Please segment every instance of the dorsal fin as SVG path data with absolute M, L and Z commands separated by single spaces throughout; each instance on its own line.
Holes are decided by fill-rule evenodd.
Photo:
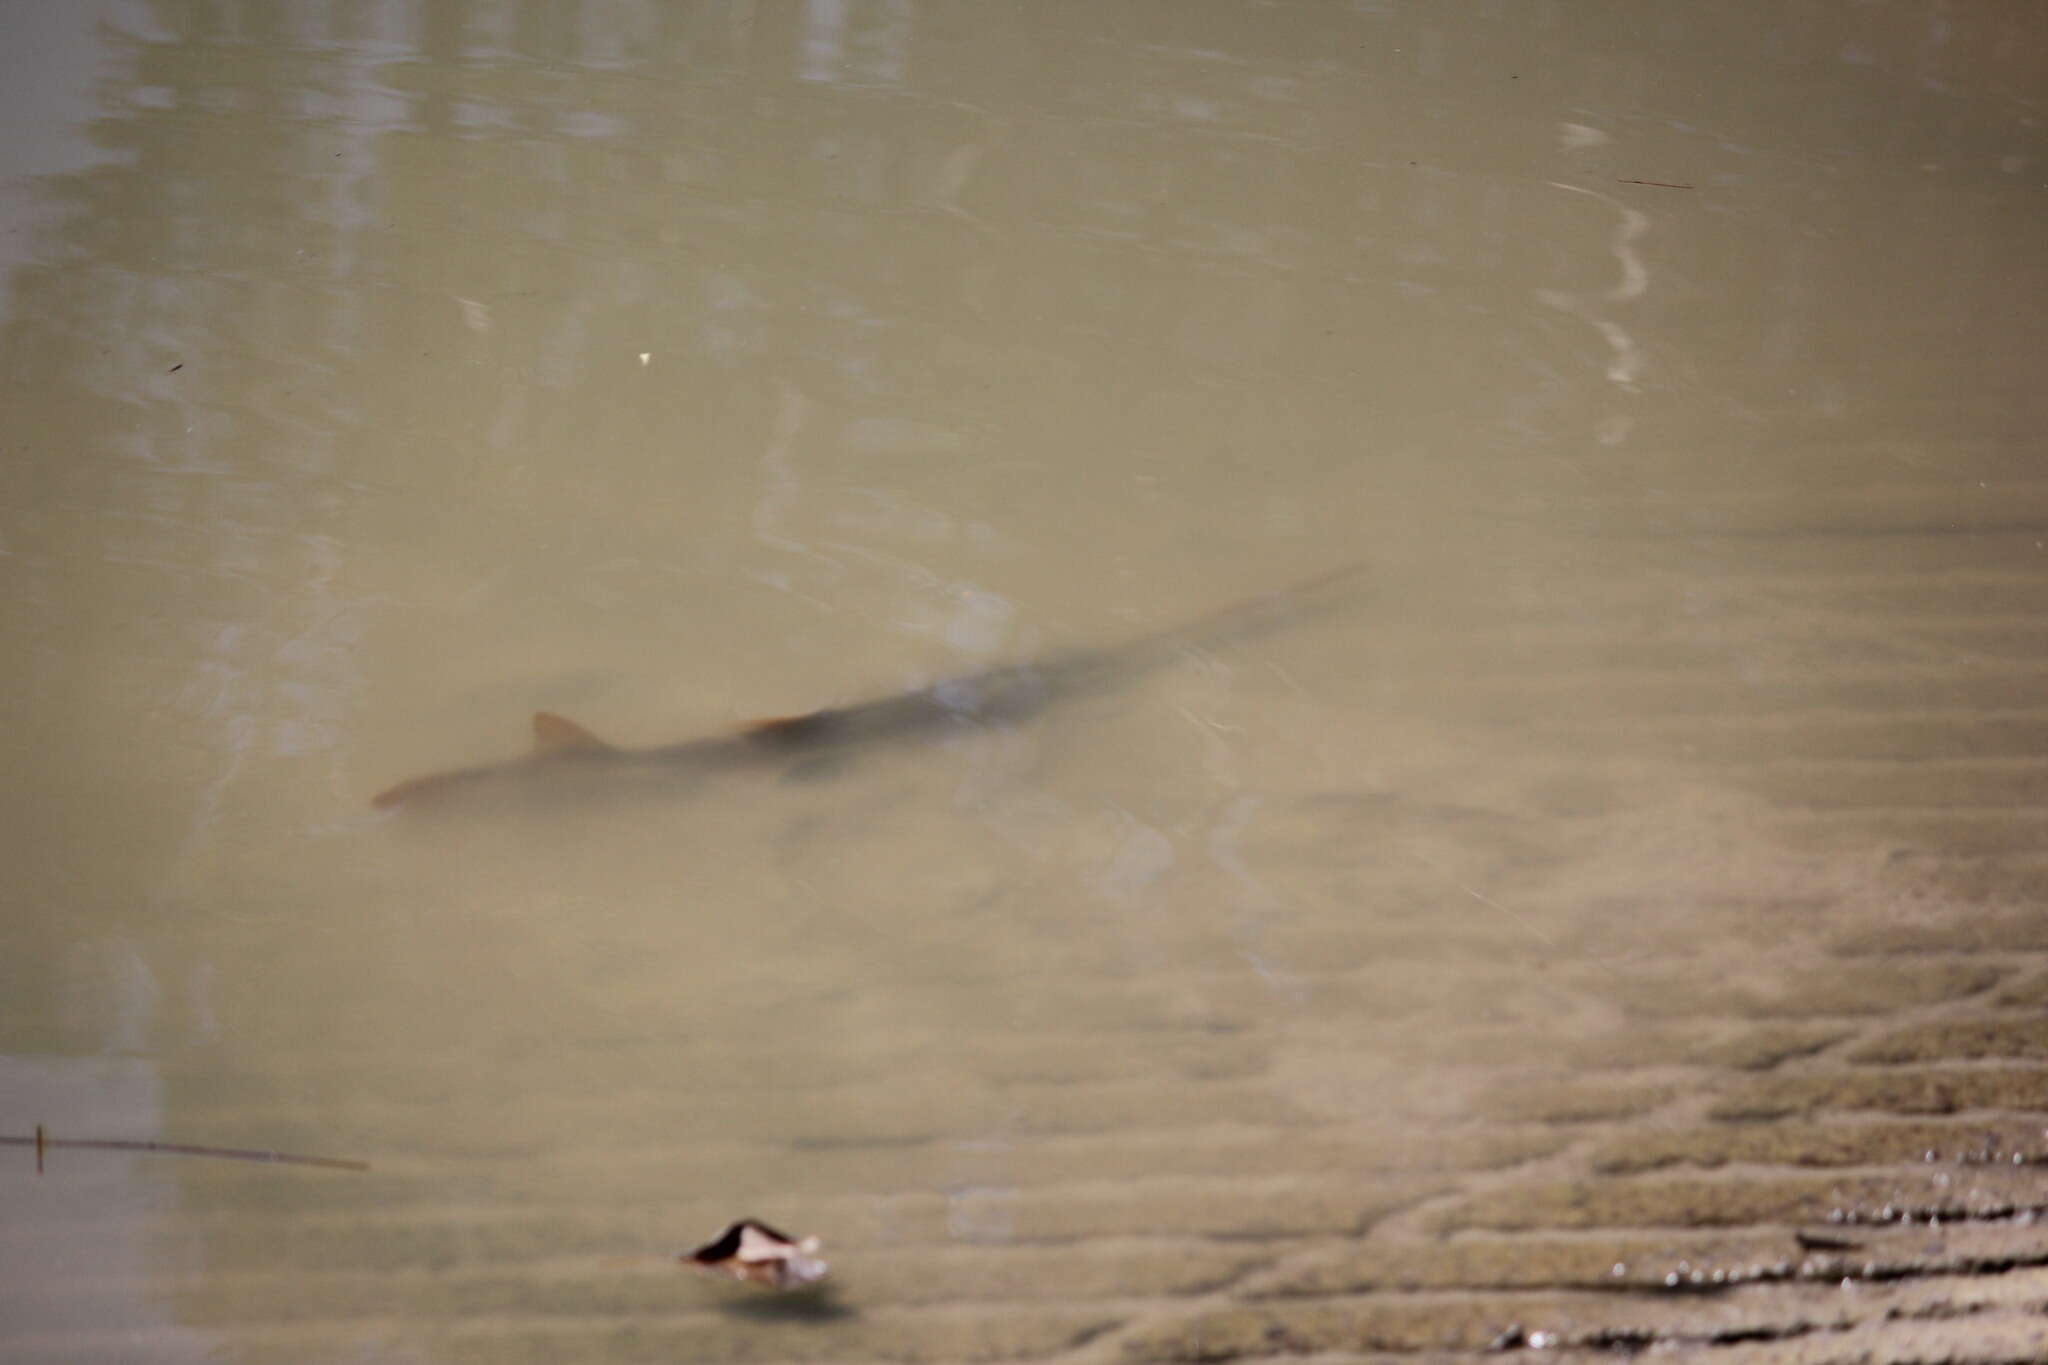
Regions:
M 580 724 L 556 713 L 541 711 L 533 714 L 533 728 L 536 753 L 544 756 L 580 752 L 608 752 L 614 748 Z

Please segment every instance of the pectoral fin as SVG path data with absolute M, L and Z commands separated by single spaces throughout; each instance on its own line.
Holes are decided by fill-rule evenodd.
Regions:
M 555 713 L 542 711 L 534 714 L 532 721 L 536 755 L 553 756 L 582 752 L 611 752 L 615 747 L 599 738 L 581 724 Z
M 799 783 L 824 780 L 843 774 L 851 765 L 851 760 L 846 753 L 828 753 L 809 754 L 795 762 L 783 772 L 780 780 L 787 783 Z

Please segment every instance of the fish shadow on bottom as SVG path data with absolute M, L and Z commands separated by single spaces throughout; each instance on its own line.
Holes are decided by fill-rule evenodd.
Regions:
M 720 1310 L 733 1316 L 760 1322 L 802 1322 L 815 1323 L 840 1322 L 859 1316 L 856 1310 L 840 1300 L 833 1285 L 819 1285 L 766 1296 L 755 1293 L 733 1294 L 718 1305 Z

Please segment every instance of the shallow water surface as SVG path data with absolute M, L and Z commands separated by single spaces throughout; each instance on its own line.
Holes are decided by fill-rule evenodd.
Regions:
M 157 1156 L 0 1148 L 0 1357 L 43 1360 L 965 1359 L 1202 1356 L 1192 1312 L 1388 1283 L 1346 1257 L 1646 1209 L 1528 1191 L 1696 1123 L 1850 1110 L 2031 1114 L 2025 1038 L 1926 1044 L 2017 1068 L 1981 1101 L 1811 1087 L 1799 1068 L 1928 1060 L 1884 1029 L 1987 1000 L 2001 1029 L 2039 1005 L 2025 905 L 2048 834 L 2040 384 L 2043 21 L 2008 6 L 1631 6 L 703 4 L 163 4 L 2 5 L 15 142 L 0 167 L 7 440 L 0 463 L 0 625 L 12 660 L 0 997 L 0 1129 L 360 1156 L 367 1175 Z M 662 745 L 1156 632 L 1361 559 L 1367 572 L 1269 629 L 1201 638 L 1046 707 L 672 783 L 575 782 L 373 812 L 372 795 L 416 774 L 518 757 L 541 710 L 626 746 Z M 824 1239 L 836 1288 L 786 1304 L 686 1276 L 670 1258 L 746 1215 Z M 1215 1317 L 1215 1351 L 1479 1348 L 1524 1315 L 1487 1304 L 1451 1327 Z M 1828 1210 L 1799 1196 L 1676 1221 L 1787 1225 Z

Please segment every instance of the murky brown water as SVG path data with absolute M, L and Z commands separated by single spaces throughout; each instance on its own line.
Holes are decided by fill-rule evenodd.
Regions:
M 1175 1359 L 1181 1307 L 1225 1292 L 1582 1151 L 1568 1125 L 1699 1116 L 1687 1090 L 1831 1046 L 1837 1020 L 1933 1007 L 2019 976 L 2042 946 L 1976 906 L 2020 903 L 2048 833 L 2041 335 L 2048 250 L 2039 226 L 2048 22 L 2010 5 L 1056 5 L 501 3 L 10 4 L 0 70 L 6 432 L 0 451 L 0 631 L 10 658 L 0 1129 L 336 1153 L 371 1160 L 367 1176 L 81 1151 L 0 1160 L 0 1355 L 8 1359 L 964 1359 L 1130 1350 Z M 659 744 L 1148 631 L 1362 558 L 1358 590 L 1280 630 L 1215 642 L 1030 718 L 680 785 L 372 813 L 371 795 L 418 772 L 517 756 L 540 709 L 626 745 Z M 662 1260 L 746 1213 L 825 1238 L 840 1288 L 786 1315 L 684 1277 Z M 1840 966 L 1847 944 L 1938 924 L 1996 960 L 1934 973 Z M 1297 1323 L 1258 1350 L 1336 1348 Z

